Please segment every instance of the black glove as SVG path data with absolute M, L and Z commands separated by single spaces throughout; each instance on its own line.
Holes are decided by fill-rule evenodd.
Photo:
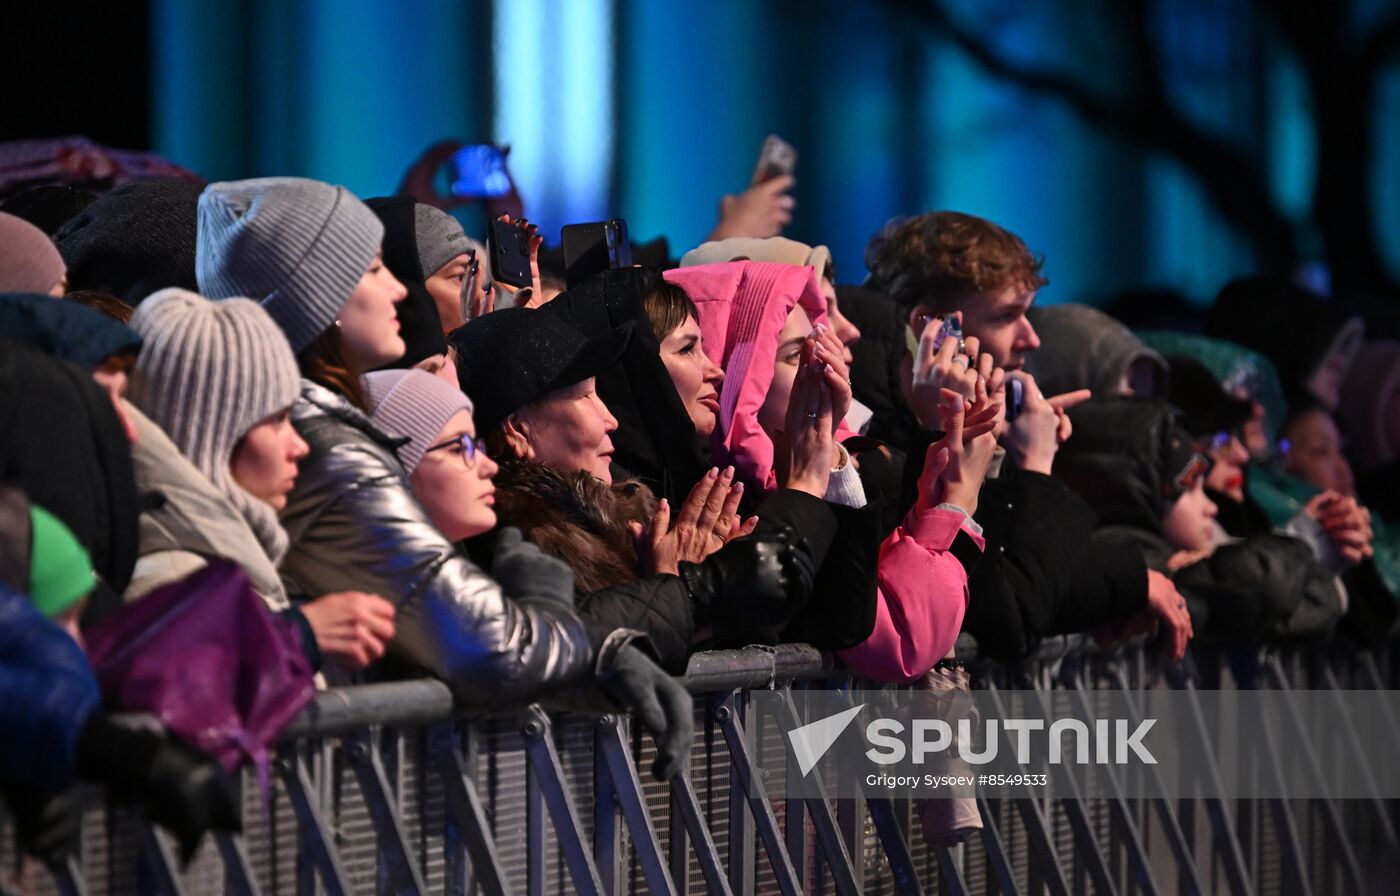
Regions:
M 690 752 L 694 737 L 694 720 L 692 699 L 680 682 L 665 672 L 641 650 L 629 644 L 618 651 L 611 668 L 599 675 L 598 685 L 619 707 L 630 711 L 654 737 L 658 754 L 651 772 L 657 780 L 668 781 L 688 767 Z
M 182 861 L 189 862 L 206 830 L 215 829 L 233 832 L 241 831 L 241 814 L 236 788 L 221 766 L 212 759 L 156 731 L 132 729 L 115 724 L 100 714 L 94 714 L 82 731 L 78 742 L 77 769 L 80 777 L 105 783 L 118 802 L 135 802 L 144 807 L 147 817 L 175 834 L 180 844 Z
M 71 787 L 52 793 L 39 793 L 17 786 L 6 788 L 0 796 L 13 819 L 20 844 L 24 851 L 50 864 L 60 861 L 67 855 L 76 851 L 81 819 L 81 801 L 77 788 Z
M 574 605 L 574 574 L 569 564 L 543 553 L 535 544 L 525 541 L 520 530 L 514 527 L 505 527 L 500 532 L 496 542 L 490 573 L 509 597 L 518 601 L 544 600 L 573 610 Z
M 716 641 L 723 644 L 778 643 L 782 631 L 801 610 L 812 590 L 815 574 L 810 558 L 791 528 L 782 527 L 732 541 L 698 564 L 679 563 L 679 572 L 692 598 L 696 626 L 713 624 Z

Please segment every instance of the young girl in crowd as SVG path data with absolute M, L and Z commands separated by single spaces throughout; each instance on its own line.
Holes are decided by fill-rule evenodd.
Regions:
M 141 520 L 141 557 L 125 597 L 134 600 L 163 585 L 184 578 L 216 556 L 237 562 L 268 606 L 310 627 L 306 643 L 313 662 L 323 657 L 349 669 L 361 669 L 380 657 L 394 632 L 394 605 L 380 596 L 353 591 L 327 594 L 293 609 L 276 569 L 287 549 L 287 536 L 277 519 L 309 448 L 290 423 L 290 409 L 300 390 L 298 367 L 279 328 L 255 302 L 237 298 L 215 303 L 188 291 L 168 288 L 141 303 L 131 323 L 145 342 L 132 378 L 131 395 L 140 436 L 133 453 L 138 484 L 145 494 L 159 494 L 164 500 L 148 503 Z
M 201 197 L 197 269 L 201 287 L 215 297 L 253 296 L 279 325 L 290 344 L 305 379 L 290 417 L 310 449 L 280 517 L 291 543 L 282 567 L 283 577 L 307 593 L 362 589 L 383 595 L 396 605 L 393 651 L 445 680 L 459 697 L 483 704 L 517 700 L 596 672 L 615 699 L 629 706 L 666 708 L 641 714 L 658 739 L 658 775 L 677 774 L 689 752 L 689 696 L 630 644 L 633 632 L 609 632 L 593 644 L 571 605 L 572 580 L 556 568 L 541 572 L 537 548 L 506 538 L 497 543 L 493 579 L 452 546 L 415 501 L 396 451 L 402 441 L 373 424 L 360 377 L 400 357 L 405 350 L 394 308 L 406 291 L 381 262 L 382 226 L 371 210 L 342 188 L 292 177 L 212 184 Z
M 459 553 L 432 525 L 410 493 L 403 469 L 394 452 L 399 440 L 370 421 L 359 377 L 404 353 L 394 307 L 406 293 L 381 262 L 382 226 L 372 212 L 344 189 L 306 179 L 272 178 L 210 185 L 200 199 L 198 272 L 201 288 L 214 299 L 246 295 L 258 301 L 283 331 L 304 377 L 292 413 L 293 424 L 310 448 L 280 516 L 290 543 L 282 568 L 283 578 L 304 593 L 360 589 L 383 595 L 397 606 L 393 650 L 442 678 L 459 694 L 482 701 L 511 699 L 584 675 L 591 656 L 581 623 L 568 609 L 536 594 L 510 600 L 499 584 Z
M 865 555 L 846 558 L 846 586 L 818 611 L 821 615 L 851 613 L 851 595 L 874 591 L 872 627 L 839 654 L 855 671 L 877 680 L 906 682 L 918 679 L 952 651 L 967 603 L 967 574 L 981 550 L 980 536 L 971 517 L 991 453 L 997 408 L 984 399 L 965 422 L 961 399 L 951 400 L 944 418 L 948 437 L 929 452 L 915 507 L 887 534 L 881 520 L 885 502 L 895 500 L 873 476 L 869 495 L 860 465 L 841 444 L 833 444 L 829 484 L 823 496 L 829 502 L 860 512 L 867 537 L 838 539 Z M 667 282 L 683 287 L 693 303 L 706 354 L 725 370 L 713 443 L 723 458 L 736 464 L 741 480 L 765 493 L 776 484 L 775 448 L 789 438 L 787 427 L 799 374 L 809 365 L 819 371 L 833 401 L 829 424 L 836 439 L 850 433 L 841 426 L 851 394 L 841 345 L 827 328 L 826 305 L 812 269 L 793 265 L 735 262 L 692 267 L 666 273 Z

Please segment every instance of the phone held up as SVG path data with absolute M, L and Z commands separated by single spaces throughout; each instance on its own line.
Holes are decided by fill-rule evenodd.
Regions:
M 506 223 L 497 219 L 490 221 L 488 233 L 488 249 L 490 254 L 491 268 L 495 280 L 519 288 L 531 286 L 533 282 L 530 253 L 530 236 L 525 227 L 516 222 Z
M 626 221 L 622 219 L 612 219 L 607 221 L 566 225 L 560 231 L 565 264 L 565 277 L 568 287 L 572 288 L 587 278 L 610 269 L 632 267 L 632 256 Z
M 795 148 L 776 134 L 770 134 L 763 142 L 751 184 L 759 184 L 783 175 L 794 174 L 797 157 Z
M 489 144 L 466 145 L 451 156 L 452 172 L 451 192 L 454 196 L 480 198 L 495 198 L 507 195 L 511 190 L 510 179 L 506 169 L 505 156 L 499 147 Z

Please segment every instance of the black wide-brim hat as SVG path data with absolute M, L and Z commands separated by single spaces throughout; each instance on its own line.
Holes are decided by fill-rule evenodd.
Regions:
M 505 418 L 559 388 L 594 377 L 617 364 L 633 338 L 633 323 L 627 322 L 603 336 L 591 339 L 555 314 L 541 309 L 509 309 L 496 311 L 476 319 L 452 332 L 448 340 L 456 352 L 459 387 L 475 402 L 474 418 L 479 433 L 497 428 Z

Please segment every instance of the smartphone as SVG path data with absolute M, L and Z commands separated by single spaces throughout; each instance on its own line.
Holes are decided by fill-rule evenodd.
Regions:
M 1025 385 L 1023 380 L 1014 374 L 1007 375 L 1006 386 L 1006 400 L 1005 419 L 1009 422 L 1015 421 L 1019 416 L 1023 408 L 1025 392 Z
M 472 248 L 467 251 L 470 258 L 459 289 L 460 319 L 464 322 L 472 320 L 471 311 L 471 305 L 476 289 L 479 267 L 476 262 L 476 250 Z
M 612 219 L 604 222 L 565 225 L 560 231 L 565 265 L 565 277 L 568 287 L 572 288 L 587 278 L 610 269 L 632 267 L 631 247 L 626 220 Z
M 936 352 L 946 338 L 951 336 L 957 339 L 959 352 L 963 351 L 964 341 L 959 317 L 950 316 L 943 318 L 939 331 L 935 335 L 932 349 Z M 906 348 L 911 355 L 917 356 L 919 349 L 920 334 L 915 332 L 912 326 L 905 325 L 905 336 Z
M 451 192 L 454 196 L 495 198 L 509 194 L 511 190 L 510 178 L 507 172 L 504 154 L 498 147 L 490 144 L 479 144 L 465 147 L 452 155 L 452 173 Z
M 776 134 L 769 134 L 762 145 L 751 184 L 758 184 L 782 175 L 791 175 L 795 170 L 797 155 L 795 148 Z
M 488 233 L 488 244 L 492 271 L 496 280 L 518 288 L 531 287 L 533 280 L 531 271 L 529 237 L 526 230 L 517 223 L 505 223 L 499 220 L 491 220 Z

